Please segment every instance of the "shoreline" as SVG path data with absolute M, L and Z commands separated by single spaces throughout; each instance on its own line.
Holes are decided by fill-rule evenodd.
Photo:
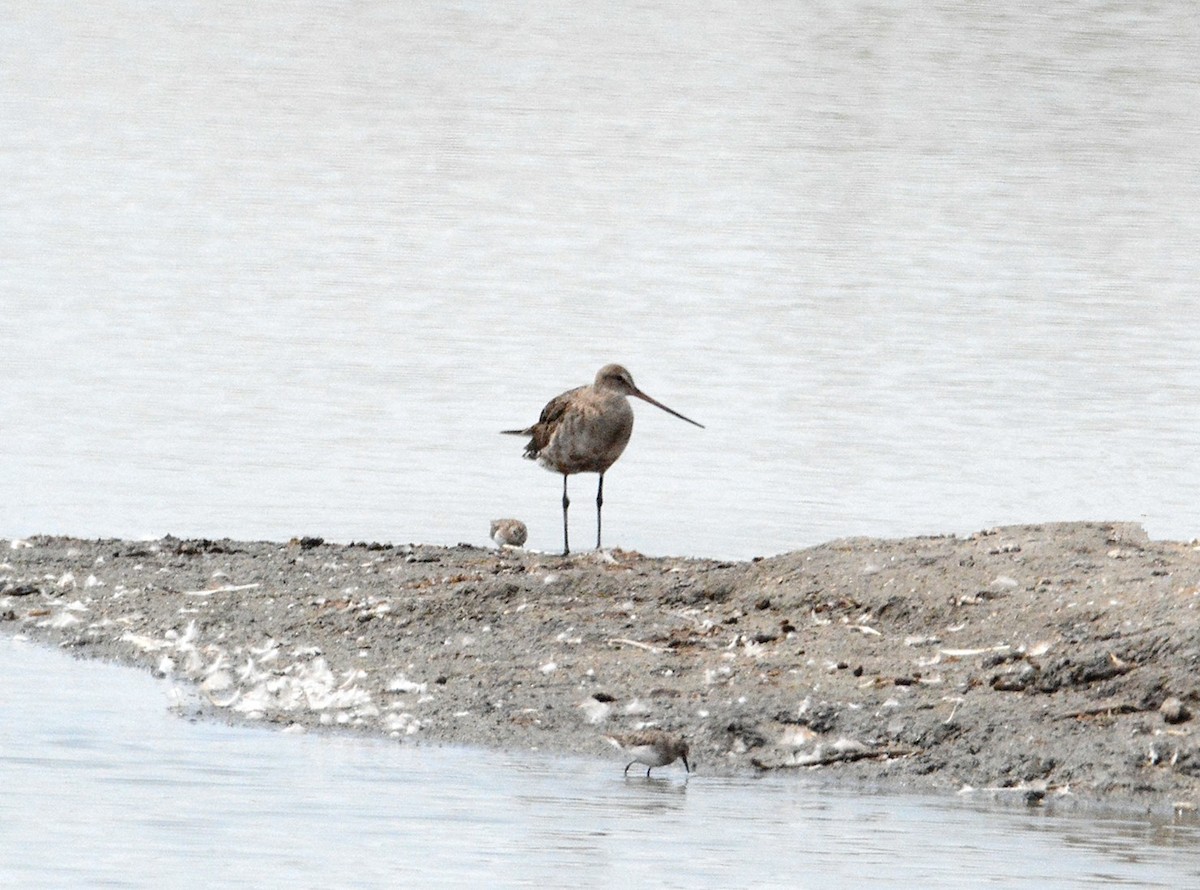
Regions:
M 1200 710 L 1200 544 L 1149 540 L 1138 525 L 1111 521 L 1010 526 L 962 536 L 842 540 L 750 562 L 645 557 L 620 550 L 563 557 L 514 549 L 373 544 L 334 545 L 310 537 L 286 543 L 189 540 L 125 541 L 40 537 L 0 544 L 0 629 L 90 657 L 138 666 L 195 689 L 195 708 L 210 717 L 300 729 L 338 729 L 405 739 L 620 758 L 602 735 L 651 726 L 685 734 L 700 774 L 801 773 L 817 781 L 886 791 L 952 793 L 969 789 L 1003 801 L 1192 814 L 1200 804 L 1200 742 L 1192 714 Z

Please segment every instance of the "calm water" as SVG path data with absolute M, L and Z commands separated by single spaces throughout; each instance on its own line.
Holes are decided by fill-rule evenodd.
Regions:
M 76 662 L 60 653 L 0 636 L 0 885 L 18 887 L 314 887 L 478 886 L 869 887 L 1185 887 L 1200 882 L 1200 831 L 1197 827 L 1123 819 L 1099 820 L 972 806 L 961 801 L 842 795 L 786 779 L 738 780 L 705 777 L 702 766 L 687 784 L 671 770 L 654 782 L 622 780 L 620 763 L 407 746 L 392 742 L 248 730 L 183 720 L 168 712 L 168 686 L 128 669 Z
M 533 421 L 548 398 L 619 359 L 650 394 L 708 425 L 702 432 L 642 404 L 632 446 L 606 480 L 607 541 L 649 553 L 750 557 L 843 536 L 969 531 L 998 523 L 1070 518 L 1141 519 L 1156 536 L 1200 535 L 1200 339 L 1196 337 L 1200 244 L 1200 13 L 1190 4 L 1119 2 L 949 4 L 717 2 L 686 15 L 670 4 L 96 2 L 83 7 L 13 0 L 0 12 L 0 231 L 1 417 L 0 533 L 151 534 L 485 543 L 490 518 L 514 514 L 530 524 L 532 547 L 559 543 L 559 483 L 495 431 Z M 575 480 L 577 541 L 589 539 L 594 476 Z

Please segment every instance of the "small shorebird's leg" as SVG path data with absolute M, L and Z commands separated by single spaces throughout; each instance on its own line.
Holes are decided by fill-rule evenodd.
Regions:
M 597 514 L 597 542 L 596 549 L 601 550 L 601 510 L 603 502 L 603 485 L 604 473 L 599 474 L 599 482 L 596 500 Z
M 568 475 L 564 473 L 563 498 L 562 496 L 563 516 L 564 546 L 563 556 L 569 555 L 568 518 L 568 509 L 570 503 L 567 492 L 567 485 Z
M 634 761 L 632 761 L 626 766 L 624 771 L 624 775 L 627 776 L 628 772 L 628 770 L 633 764 L 637 762 L 635 759 Z

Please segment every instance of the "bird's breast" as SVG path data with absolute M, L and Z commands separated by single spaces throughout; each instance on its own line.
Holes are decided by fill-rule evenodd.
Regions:
M 560 473 L 605 472 L 621 455 L 630 438 L 633 425 L 633 412 L 624 396 L 611 399 L 584 401 L 563 415 L 548 444 L 539 452 L 538 459 L 546 467 Z

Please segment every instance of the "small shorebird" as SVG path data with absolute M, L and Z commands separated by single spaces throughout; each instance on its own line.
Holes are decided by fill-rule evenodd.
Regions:
M 702 428 L 700 424 L 667 407 L 638 389 L 628 370 L 618 364 L 609 364 L 600 369 L 591 385 L 568 390 L 546 404 L 537 423 L 522 430 L 504 430 L 503 434 L 531 436 L 524 452 L 526 458 L 536 460 L 547 469 L 563 474 L 563 511 L 564 555 L 569 554 L 567 480 L 569 475 L 586 472 L 599 473 L 599 481 L 596 500 L 597 514 L 597 549 L 601 549 L 601 515 L 604 474 L 623 452 L 630 438 L 635 417 L 626 396 L 637 397 L 687 422 Z
M 635 763 L 640 763 L 648 767 L 646 775 L 649 779 L 651 768 L 669 765 L 678 759 L 682 760 L 686 773 L 691 774 L 687 758 L 689 747 L 684 738 L 659 730 L 644 730 L 625 734 L 612 734 L 605 736 L 607 740 L 633 758 L 626 766 L 623 774 L 628 775 L 628 769 Z
M 490 527 L 490 537 L 500 546 L 522 547 L 527 539 L 527 526 L 519 520 L 510 518 L 492 520 Z

